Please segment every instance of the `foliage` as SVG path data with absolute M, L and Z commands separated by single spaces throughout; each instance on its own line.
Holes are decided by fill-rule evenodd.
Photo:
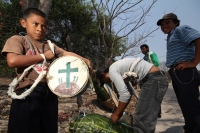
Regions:
M 82 1 L 67 0 L 69 1 L 62 0 L 58 1 L 54 0 L 52 4 L 52 7 L 49 14 L 49 29 L 47 35 L 47 39 L 51 39 L 53 41 L 59 46 L 64 49 L 70 51 L 72 51 L 80 55 L 90 59 L 92 60 L 96 59 L 94 57 L 96 49 L 98 48 L 96 46 L 97 42 L 98 30 L 93 13 L 90 6 L 85 3 L 80 2 Z M 67 36 L 68 40 L 66 41 Z
M 77 1 L 72 0 L 64 1 L 66 0 L 62 0 L 58 1 L 53 1 L 51 11 L 50 9 L 49 18 L 49 29 L 47 35 L 47 39 L 49 39 L 53 40 L 56 44 L 62 48 L 66 49 L 64 50 L 72 51 L 80 55 L 90 59 L 94 63 L 92 67 L 97 67 L 96 61 L 101 64 L 104 64 L 105 53 L 105 49 L 103 44 L 101 43 L 99 48 L 98 43 L 98 39 L 97 39 L 100 33 L 99 34 L 98 24 L 96 21 L 96 17 L 94 13 L 93 9 L 89 3 L 85 3 L 81 1 L 77 0 Z M 123 41 L 121 40 L 116 42 L 115 52 L 117 53 L 121 50 L 123 46 L 121 42 Z M 105 35 L 105 39 L 108 43 L 113 39 L 112 35 L 108 34 L 109 35 Z M 101 55 L 97 60 L 97 51 L 100 51 Z M 102 22 L 103 24 L 103 20 L 102 18 Z
M 0 27 L 0 47 L 2 50 L 2 47 L 5 43 L 6 40 L 13 35 L 17 34 L 22 31 L 23 31 L 23 29 L 20 24 L 19 22 L 20 18 L 22 15 L 21 7 L 18 3 L 18 0 L 12 0 L 12 4 L 8 3 L 1 3 L 0 6 L 0 24 L 1 24 Z
M 19 20 L 22 15 L 21 7 L 20 6 L 18 2 L 20 2 L 17 0 L 11 0 L 12 4 L 8 2 L 6 2 L 0 1 L 0 50 L 2 50 L 3 46 L 8 38 L 12 36 L 13 35 L 17 34 L 22 31 L 25 30 L 20 26 L 19 21 Z M 5 74 L 3 75 L 12 75 L 12 74 L 14 70 L 7 67 L 7 65 L 6 61 L 4 57 L 0 56 L 0 66 L 1 72 Z M 4 74 L 0 74 L 2 75 Z
M 120 122 L 116 124 L 112 124 L 110 120 L 107 117 L 96 114 L 89 114 L 85 116 L 79 116 L 74 123 L 70 123 L 70 133 L 134 133 L 133 128 L 125 124 Z
M 98 18 L 94 7 L 99 5 L 97 4 L 92 6 L 91 1 L 81 0 L 53 0 L 51 5 L 50 11 L 48 14 L 49 23 L 48 27 L 48 31 L 45 39 L 49 39 L 62 48 L 66 50 L 74 52 L 86 58 L 89 58 L 93 63 L 93 68 L 97 68 L 100 66 L 104 66 L 109 65 L 113 62 L 115 57 L 120 55 L 124 51 L 128 49 L 127 45 L 127 37 L 123 37 L 116 33 L 112 27 L 111 23 L 112 19 L 110 15 L 99 15 Z M 3 2 L 0 0 L 1 3 L 0 8 L 0 42 L 1 40 L 0 47 L 2 49 L 5 42 L 8 38 L 20 32 L 25 31 L 20 25 L 19 20 L 22 15 L 22 6 L 23 2 L 18 0 L 12 0 L 9 2 Z M 34 0 L 33 6 L 37 8 L 40 3 L 40 0 Z M 104 11 L 99 7 L 99 14 L 104 13 Z M 6 66 L 5 58 L 0 58 L 4 60 L 3 66 Z M 27 0 L 23 0 L 23 1 L 31 2 Z M 105 22 L 108 25 L 104 25 Z M 104 29 L 104 32 L 101 30 Z

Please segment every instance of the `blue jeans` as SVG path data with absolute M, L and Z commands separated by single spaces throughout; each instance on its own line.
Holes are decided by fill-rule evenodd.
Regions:
M 200 133 L 200 102 L 198 98 L 199 98 L 199 84 L 200 78 L 198 72 L 196 68 L 190 68 L 182 70 L 177 70 L 173 68 L 172 67 L 169 71 L 170 77 L 171 75 L 172 83 L 173 87 L 179 104 L 185 120 L 185 124 L 184 128 L 186 132 L 187 133 Z
M 142 81 L 141 86 L 141 90 L 138 101 L 136 107 L 135 112 L 133 116 L 133 123 L 134 133 L 154 133 L 156 125 L 158 113 L 164 96 L 168 88 L 168 81 L 166 76 L 159 71 L 158 72 L 154 72 L 147 75 Z

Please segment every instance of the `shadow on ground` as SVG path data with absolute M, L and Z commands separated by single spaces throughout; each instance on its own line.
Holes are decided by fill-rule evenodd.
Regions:
M 4 90 L 8 89 L 9 86 L 7 85 L 0 85 L 0 90 Z
M 166 130 L 167 131 L 159 132 L 160 133 L 184 133 L 183 128 L 182 126 L 173 126 L 175 127 L 171 127 Z
M 103 105 L 101 100 L 95 99 L 93 101 L 92 99 L 92 104 L 99 108 L 103 111 L 110 113 L 112 113 L 112 110 L 107 108 L 105 108 L 107 107 Z

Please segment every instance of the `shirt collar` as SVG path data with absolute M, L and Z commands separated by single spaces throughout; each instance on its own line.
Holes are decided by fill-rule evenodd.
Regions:
M 172 29 L 170 33 L 169 33 L 167 37 L 167 42 L 168 40 L 173 33 L 175 29 L 176 28 Z
M 171 32 L 167 35 L 170 35 L 174 32 L 175 28 L 171 30 Z

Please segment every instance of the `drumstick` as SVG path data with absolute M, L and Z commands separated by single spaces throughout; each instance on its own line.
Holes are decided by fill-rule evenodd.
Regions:
M 90 84 L 90 88 L 93 90 L 91 91 L 95 91 L 93 82 L 91 76 L 89 76 Z
M 115 94 L 115 93 L 108 85 L 104 84 L 104 87 L 106 90 L 111 96 L 116 106 L 117 108 L 118 106 L 118 99 L 116 95 Z

